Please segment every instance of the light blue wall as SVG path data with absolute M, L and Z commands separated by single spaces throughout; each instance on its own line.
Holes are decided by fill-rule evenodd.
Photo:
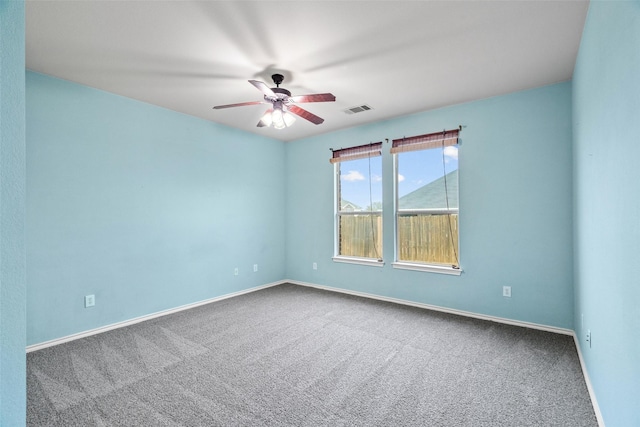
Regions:
M 25 314 L 26 296 L 24 229 L 25 179 L 25 75 L 24 71 L 25 19 L 23 1 L 0 1 L 0 426 L 19 426 L 25 424 L 26 402 Z
M 588 371 L 607 427 L 639 425 L 640 414 L 640 241 L 640 1 L 612 2 L 591 1 L 573 81 L 574 182 L 575 208 L 575 326 Z M 584 338 L 588 329 L 592 333 L 591 348 Z
M 194 302 L 277 281 L 284 277 L 284 157 L 284 143 L 240 131 L 136 101 L 32 72 L 27 72 L 26 90 L 27 146 L 27 344 L 37 343 Z M 84 308 L 84 295 L 96 294 L 96 307 Z M 253 264 L 258 264 L 259 272 L 253 273 Z M 234 276 L 234 267 L 239 267 L 239 276 Z
M 287 278 L 302 281 L 563 328 L 573 328 L 572 216 L 571 83 L 560 84 L 423 113 L 298 141 L 287 145 Z M 393 163 L 389 144 L 384 144 L 383 153 L 384 194 L 383 242 L 386 265 L 382 268 L 332 262 L 334 227 L 333 216 L 334 180 L 329 148 L 340 148 L 454 128 L 466 125 L 461 134 L 460 163 L 460 259 L 464 273 L 458 277 L 423 272 L 394 270 L 391 265 L 393 258 Z M 502 298 L 502 285 L 512 286 L 512 298 Z M 318 262 L 318 270 L 312 270 L 312 262 Z
M 604 418 L 609 427 L 631 425 L 637 420 L 640 397 L 640 344 L 636 338 L 640 325 L 640 289 L 635 278 L 640 274 L 640 170 L 636 164 L 640 154 L 640 2 L 591 2 L 573 82 L 469 103 L 284 144 L 43 75 L 27 72 L 27 208 L 28 314 L 27 344 L 37 343 L 157 311 L 286 278 L 547 325 L 575 329 Z M 329 163 L 330 149 L 452 128 L 464 125 L 460 154 L 461 262 L 464 272 L 460 277 L 393 269 L 393 215 L 384 215 L 384 268 L 333 263 L 333 168 Z M 2 341 L 0 405 L 0 425 L 24 424 L 25 285 L 22 206 L 24 183 L 24 4 L 0 0 L 1 24 L 0 175 L 1 250 L 0 279 L 0 337 Z M 384 212 L 392 212 L 392 158 L 384 144 Z M 96 307 L 83 309 L 83 295 L 96 294 Z M 502 285 L 512 286 L 513 298 L 501 297 Z M 594 342 L 590 349 L 583 338 L 589 328 Z M 250 271 L 254 262 L 260 265 L 258 274 Z

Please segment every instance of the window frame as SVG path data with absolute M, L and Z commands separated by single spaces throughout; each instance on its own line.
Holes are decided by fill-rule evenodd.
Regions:
M 332 258 L 334 262 L 354 264 L 370 266 L 383 267 L 385 264 L 383 256 L 383 249 L 384 235 L 383 231 L 384 217 L 383 209 L 376 211 L 340 211 L 342 197 L 340 176 L 341 164 L 358 159 L 335 162 L 334 166 L 334 255 Z M 381 225 L 379 235 L 381 243 L 379 249 L 379 258 L 374 258 L 343 255 L 340 254 L 340 240 L 341 224 L 340 220 L 342 216 L 355 216 L 357 215 L 365 215 L 379 217 Z M 369 156 L 372 157 L 379 157 L 382 164 L 382 156 Z
M 399 210 L 399 193 L 398 186 L 399 182 L 398 178 L 399 170 L 398 162 L 399 158 L 399 154 L 407 154 L 403 153 L 393 153 L 393 168 L 394 210 L 394 260 L 391 264 L 394 269 L 421 271 L 459 276 L 463 271 L 460 261 L 460 234 L 458 231 L 458 248 L 457 253 L 459 265 L 456 267 L 443 264 L 413 261 L 400 260 L 399 235 L 399 218 L 404 215 L 425 215 L 442 214 L 446 215 L 454 213 L 458 215 L 458 228 L 459 226 L 459 205 L 457 208 L 425 209 L 413 209 Z M 414 151 L 421 151 L 431 149 L 430 147 Z M 458 147 L 459 143 L 454 145 Z M 457 171 L 459 175 L 459 166 Z

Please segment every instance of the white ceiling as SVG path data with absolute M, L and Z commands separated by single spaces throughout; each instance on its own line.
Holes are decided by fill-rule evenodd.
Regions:
M 589 2 L 583 1 L 158 1 L 26 1 L 26 65 L 29 69 L 276 139 L 290 141 L 340 129 L 450 105 L 564 81 L 571 79 Z M 282 130 L 255 127 L 266 108 L 263 104 L 213 111 L 213 105 L 262 100 L 262 94 L 246 80 L 255 78 L 273 86 L 270 76 L 275 70 L 285 75 L 283 86 L 296 95 L 331 92 L 338 98 L 334 103 L 300 104 L 326 121 L 318 126 L 299 118 L 291 128 Z M 374 109 L 349 116 L 343 110 L 366 103 Z

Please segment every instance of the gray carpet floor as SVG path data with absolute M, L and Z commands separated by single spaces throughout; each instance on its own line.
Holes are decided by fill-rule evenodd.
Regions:
M 285 284 L 31 353 L 27 355 L 28 426 L 435 426 L 597 426 L 572 337 L 473 319 L 325 291 Z

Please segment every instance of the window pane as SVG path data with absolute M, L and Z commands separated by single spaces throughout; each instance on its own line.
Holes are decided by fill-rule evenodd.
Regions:
M 397 177 L 398 193 L 398 209 L 446 209 L 448 204 L 449 209 L 458 208 L 458 150 L 457 146 L 444 147 L 444 169 L 443 165 L 443 149 L 432 149 L 408 152 L 398 154 L 398 173 Z M 445 172 L 446 174 L 446 188 L 445 192 Z
M 375 157 L 348 161 L 339 163 L 340 179 L 340 210 L 349 212 L 358 211 L 382 211 L 382 166 L 381 157 Z
M 407 261 L 422 262 L 432 264 L 438 264 L 457 265 L 458 239 L 458 214 L 444 215 L 398 215 L 398 256 L 400 261 Z
M 339 255 L 346 256 L 361 257 L 378 259 L 382 258 L 382 219 L 380 214 L 365 214 L 363 215 L 339 215 Z
M 396 179 L 398 195 L 397 204 L 397 257 L 398 261 L 455 266 L 459 265 L 458 230 L 458 145 L 441 148 L 428 149 L 397 153 L 397 174 Z

